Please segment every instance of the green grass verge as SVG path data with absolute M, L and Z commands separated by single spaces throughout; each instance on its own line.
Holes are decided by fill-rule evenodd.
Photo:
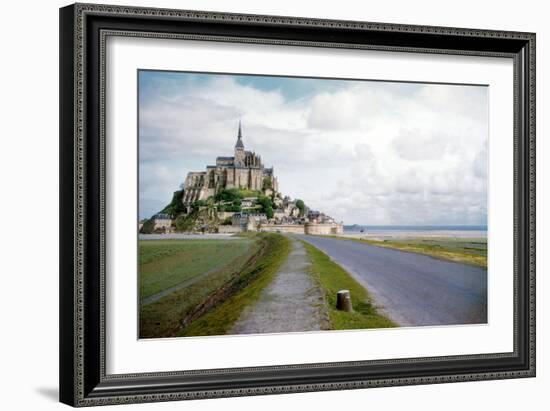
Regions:
M 307 242 L 303 243 L 311 260 L 310 272 L 317 280 L 324 291 L 328 307 L 328 311 L 332 329 L 339 330 L 359 329 L 396 327 L 397 325 L 386 317 L 378 313 L 372 302 L 367 290 L 339 265 L 331 260 L 327 255 Z M 337 311 L 336 306 L 336 295 L 338 290 L 346 289 L 350 291 L 351 298 L 354 311 L 350 312 Z
M 275 275 L 291 251 L 291 241 L 282 235 L 271 233 L 256 234 L 265 242 L 265 250 L 261 258 L 256 259 L 254 263 L 243 270 L 233 288 L 237 291 L 226 300 L 178 332 L 177 336 L 196 336 L 223 335 L 227 333 L 238 319 L 245 308 L 258 300 L 261 292 L 273 279 Z
M 139 245 L 140 295 L 141 299 L 151 296 L 196 276 L 221 267 L 225 265 L 236 257 L 246 254 L 252 245 L 252 241 L 242 240 L 186 240 L 140 240 Z

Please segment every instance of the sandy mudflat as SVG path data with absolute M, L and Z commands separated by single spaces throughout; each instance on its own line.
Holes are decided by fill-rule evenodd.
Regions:
M 446 238 L 450 239 L 454 238 L 461 239 L 480 238 L 487 239 L 487 231 L 465 230 L 447 230 L 403 231 L 395 230 L 397 231 L 385 230 L 371 230 L 363 233 L 353 232 L 341 234 L 340 237 L 358 238 L 374 240 L 395 239 L 420 238 Z

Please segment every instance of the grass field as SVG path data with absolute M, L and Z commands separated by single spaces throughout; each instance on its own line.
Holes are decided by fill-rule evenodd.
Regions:
M 352 238 L 353 237 L 340 237 L 332 236 L 331 237 L 340 239 L 365 243 L 372 245 L 396 249 L 409 252 L 413 252 L 428 255 L 432 257 L 487 268 L 487 238 L 482 238 L 469 239 L 467 238 L 448 238 L 444 237 L 422 238 L 388 239 L 381 240 Z
M 180 274 L 172 276 L 179 282 L 184 278 L 198 277 L 196 282 L 177 290 L 150 304 L 140 304 L 140 338 L 154 338 L 174 336 L 177 331 L 182 327 L 182 321 L 197 310 L 202 308 L 210 301 L 214 301 L 216 292 L 236 277 L 247 263 L 256 257 L 261 251 L 262 243 L 253 237 L 242 240 L 161 240 L 157 241 L 147 240 L 142 243 L 160 243 L 149 248 L 149 244 L 142 244 L 148 252 L 140 259 L 149 270 L 155 263 L 155 255 L 159 260 L 159 267 L 166 267 L 161 263 L 164 258 L 168 259 L 175 272 Z M 171 287 L 174 281 L 163 281 L 150 278 L 150 282 L 155 285 L 164 284 L 164 289 Z M 228 250 L 236 251 L 236 255 L 228 255 Z M 180 267 L 175 266 L 175 260 L 179 261 Z M 154 272 L 150 272 L 149 277 L 154 277 Z M 159 271 L 157 275 L 162 275 L 163 271 Z M 193 254 L 196 251 L 200 258 Z M 188 263 L 194 261 L 193 265 Z
M 273 279 L 279 269 L 290 253 L 291 247 L 291 240 L 279 234 L 269 233 L 255 234 L 265 245 L 261 256 L 257 258 L 240 273 L 238 280 L 233 286 L 234 291 L 229 298 L 178 332 L 177 336 L 195 336 L 222 335 L 227 333 L 238 319 L 245 308 L 258 300 L 261 292 Z
M 189 240 L 142 240 L 139 244 L 140 299 L 151 296 L 194 277 L 222 267 L 235 258 L 246 254 L 253 245 L 253 241 L 249 240 Z
M 203 257 L 197 259 L 197 254 L 204 254 L 219 265 L 192 284 L 177 290 L 152 303 L 140 306 L 140 338 L 156 338 L 189 335 L 221 335 L 226 333 L 238 318 L 242 310 L 256 299 L 261 291 L 269 282 L 290 251 L 289 240 L 278 234 L 243 235 L 243 240 L 176 240 L 182 244 L 174 245 L 171 240 L 161 240 L 143 256 L 144 266 L 156 263 L 163 268 L 162 259 L 169 259 L 171 267 L 177 254 L 181 265 L 187 266 L 188 272 L 196 273 L 199 269 L 208 270 L 212 263 L 204 261 Z M 241 253 L 227 258 L 228 248 Z M 165 287 L 170 287 L 169 282 L 165 282 Z M 185 278 L 182 273 L 178 278 Z M 241 247 L 235 248 L 238 243 Z
M 376 307 L 371 303 L 371 299 L 367 290 L 353 278 L 350 274 L 337 264 L 330 259 L 326 254 L 308 243 L 304 242 L 303 243 L 311 260 L 311 265 L 310 269 L 311 273 L 321 286 L 325 294 L 332 329 L 339 330 L 379 328 L 395 327 L 397 325 L 384 316 L 378 313 Z M 338 290 L 346 289 L 350 291 L 351 298 L 354 311 L 350 312 L 337 311 L 336 306 L 336 295 Z

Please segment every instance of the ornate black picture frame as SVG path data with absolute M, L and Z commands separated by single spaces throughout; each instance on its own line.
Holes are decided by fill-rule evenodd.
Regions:
M 60 278 L 60 399 L 63 403 L 80 406 L 314 391 L 526 377 L 535 377 L 535 34 L 531 33 L 298 18 L 83 4 L 74 4 L 60 10 Z M 514 64 L 514 352 L 460 356 L 362 361 L 293 365 L 205 370 L 174 370 L 170 372 L 109 375 L 105 372 L 105 128 L 105 39 L 109 36 L 129 36 L 177 39 L 181 38 L 251 43 L 444 54 L 512 58 Z

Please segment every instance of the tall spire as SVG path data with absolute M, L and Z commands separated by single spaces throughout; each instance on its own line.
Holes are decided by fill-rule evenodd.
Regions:
M 242 133 L 241 122 L 239 119 L 238 137 L 237 142 L 235 146 L 235 148 L 240 148 L 244 149 L 244 145 L 242 141 Z

